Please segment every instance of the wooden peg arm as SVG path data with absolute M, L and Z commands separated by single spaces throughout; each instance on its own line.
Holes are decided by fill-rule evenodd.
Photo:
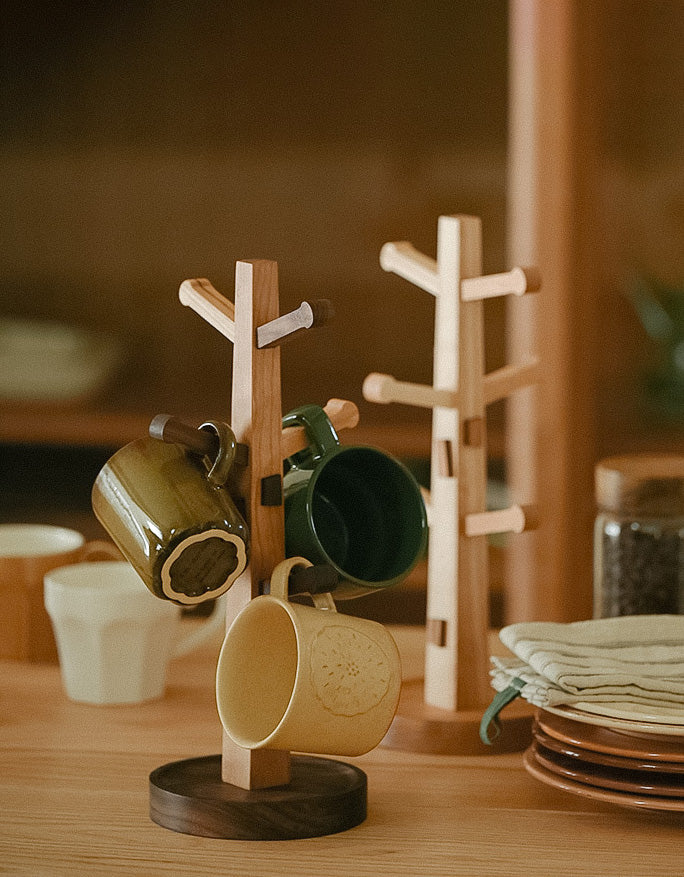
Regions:
M 310 328 L 325 325 L 334 315 L 334 309 L 331 302 L 326 299 L 320 299 L 310 302 L 304 301 L 297 309 L 268 322 L 257 328 L 257 347 L 261 349 L 272 347 Z
M 393 272 L 435 296 L 439 293 L 439 279 L 436 261 L 415 249 L 409 242 L 391 242 L 386 244 L 381 248 L 380 257 L 380 264 L 384 271 Z
M 537 269 L 533 267 L 515 267 L 510 271 L 498 274 L 478 276 L 461 280 L 461 301 L 468 301 L 477 300 L 511 294 L 520 296 L 526 293 L 538 291 L 541 285 L 541 280 Z
M 479 536 L 506 532 L 521 533 L 526 530 L 534 529 L 538 524 L 538 520 L 536 508 L 529 506 L 514 505 L 508 508 L 466 515 L 465 520 L 465 536 Z
M 484 376 L 483 383 L 484 404 L 488 405 L 494 402 L 507 397 L 517 390 L 534 383 L 538 378 L 538 361 L 534 359 L 520 365 L 507 365 Z
M 458 394 L 452 391 L 436 389 L 431 386 L 421 384 L 397 381 L 393 376 L 379 373 L 371 373 L 366 377 L 362 389 L 363 396 L 369 401 L 385 404 L 396 402 L 421 407 L 433 408 L 438 406 L 442 407 L 453 408 L 457 407 Z
M 212 457 L 218 453 L 219 445 L 218 437 L 213 431 L 201 430 L 186 422 L 167 414 L 159 414 L 154 417 L 149 426 L 148 431 L 150 437 L 169 443 L 179 444 L 196 454 Z
M 219 293 L 206 278 L 184 280 L 179 289 L 179 299 L 182 304 L 189 307 L 232 342 L 234 342 L 235 334 L 235 309 L 234 304 Z
M 150 423 L 149 432 L 151 437 L 167 442 L 181 444 L 189 450 L 203 456 L 215 456 L 218 451 L 218 439 L 214 432 L 198 429 L 173 416 L 161 414 L 156 416 Z M 359 420 L 358 407 L 352 402 L 347 400 L 331 399 L 323 408 L 337 431 L 355 427 Z M 282 454 L 284 459 L 305 448 L 308 444 L 304 427 L 293 427 L 282 430 Z M 246 465 L 248 455 L 247 446 L 239 443 L 235 460 L 239 464 Z
M 359 413 L 357 405 L 349 400 L 331 399 L 325 404 L 324 409 L 336 431 L 355 427 L 359 421 Z M 305 427 L 290 427 L 282 431 L 281 450 L 284 459 L 304 449 L 308 444 Z

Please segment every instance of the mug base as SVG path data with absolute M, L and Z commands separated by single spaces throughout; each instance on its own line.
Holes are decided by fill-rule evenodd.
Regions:
M 363 822 L 367 812 L 367 779 L 365 773 L 355 766 L 331 759 L 302 755 L 291 755 L 291 779 L 288 785 L 262 789 L 246 790 L 224 782 L 221 775 L 221 755 L 213 755 L 169 763 L 153 771 L 149 778 L 150 802 L 150 818 L 159 825 L 177 832 L 191 835 L 236 840 L 282 840 L 311 838 L 345 831 Z

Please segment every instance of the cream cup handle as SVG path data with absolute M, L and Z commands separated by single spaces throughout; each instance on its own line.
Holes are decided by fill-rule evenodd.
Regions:
M 271 577 L 270 592 L 272 596 L 287 602 L 289 598 L 288 587 L 289 576 L 294 568 L 298 566 L 309 567 L 313 565 L 310 561 L 303 557 L 294 556 L 281 561 L 274 569 Z M 337 611 L 332 595 L 328 592 L 319 594 L 311 595 L 315 607 L 325 611 Z
M 224 593 L 217 601 L 212 615 L 201 627 L 184 637 L 175 647 L 173 653 L 173 657 L 179 657 L 190 652 L 203 643 L 220 630 L 225 629 L 225 604 L 226 596 Z M 302 557 L 292 557 L 280 562 L 274 569 L 271 577 L 270 590 L 270 595 L 288 602 L 288 582 L 291 571 L 297 566 L 312 566 L 311 562 Z M 316 607 L 326 610 L 336 611 L 331 594 L 314 594 L 312 598 Z

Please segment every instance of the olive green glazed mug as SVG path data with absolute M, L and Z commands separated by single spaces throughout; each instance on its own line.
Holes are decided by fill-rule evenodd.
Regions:
M 92 489 L 92 506 L 96 516 L 126 558 L 136 570 L 147 587 L 158 597 L 184 605 L 193 605 L 219 596 L 230 588 L 248 563 L 248 529 L 225 485 L 234 461 L 237 444 L 231 427 L 219 421 L 208 421 L 199 428 L 213 431 L 219 439 L 219 451 L 214 460 L 189 454 L 182 446 L 147 437 L 132 442 L 115 453 L 99 472 Z
M 345 599 L 364 595 L 399 583 L 407 576 L 424 553 L 427 539 L 427 515 L 419 485 L 411 473 L 399 460 L 374 447 L 340 445 L 335 429 L 323 409 L 315 405 L 306 405 L 292 411 L 283 418 L 283 427 L 304 426 L 309 442 L 309 448 L 287 459 L 288 470 L 284 476 L 286 556 L 301 556 L 316 564 L 329 564 L 338 573 L 339 584 L 334 593 L 335 598 Z

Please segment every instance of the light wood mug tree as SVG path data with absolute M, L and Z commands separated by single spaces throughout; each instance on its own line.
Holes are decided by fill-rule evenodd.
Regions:
M 504 730 L 490 747 L 479 740 L 479 723 L 493 695 L 488 683 L 489 657 L 489 581 L 486 537 L 491 533 L 520 532 L 535 525 L 535 510 L 515 505 L 503 510 L 486 510 L 487 455 L 486 446 L 486 406 L 535 381 L 537 361 L 511 364 L 485 375 L 483 299 L 507 294 L 522 295 L 540 288 L 536 269 L 519 267 L 500 274 L 482 276 L 481 219 L 470 216 L 441 216 L 438 222 L 437 259 L 428 257 L 406 242 L 386 243 L 379 254 L 382 269 L 393 272 L 435 297 L 435 318 L 432 386 L 400 381 L 389 375 L 368 374 L 363 387 L 364 398 L 377 403 L 400 403 L 433 409 L 429 509 L 429 538 L 424 680 L 405 680 L 397 715 L 382 745 L 413 751 L 447 754 L 478 754 L 522 749 L 529 741 L 530 711 L 526 704 L 511 704 L 503 720 Z
M 236 262 L 235 304 L 222 296 L 207 279 L 187 280 L 181 286 L 178 297 L 233 344 L 231 426 L 240 445 L 246 450 L 244 465 L 239 468 L 232 489 L 242 499 L 250 534 L 250 563 L 225 596 L 227 629 L 242 609 L 261 592 L 275 568 L 285 557 L 284 512 L 282 490 L 283 460 L 308 445 L 303 428 L 282 429 L 280 342 L 327 320 L 330 310 L 325 302 L 304 303 L 294 311 L 280 317 L 277 263 L 267 260 Z M 366 776 L 357 767 L 332 759 L 295 755 L 282 750 L 240 748 L 224 732 L 221 755 L 187 759 L 162 766 L 150 775 L 150 816 L 155 822 L 180 833 L 249 840 L 302 838 L 338 832 L 352 827 L 366 818 Z M 350 401 L 331 399 L 324 408 L 337 430 L 356 426 L 359 409 Z M 254 673 L 269 673 L 269 667 L 254 666 Z

